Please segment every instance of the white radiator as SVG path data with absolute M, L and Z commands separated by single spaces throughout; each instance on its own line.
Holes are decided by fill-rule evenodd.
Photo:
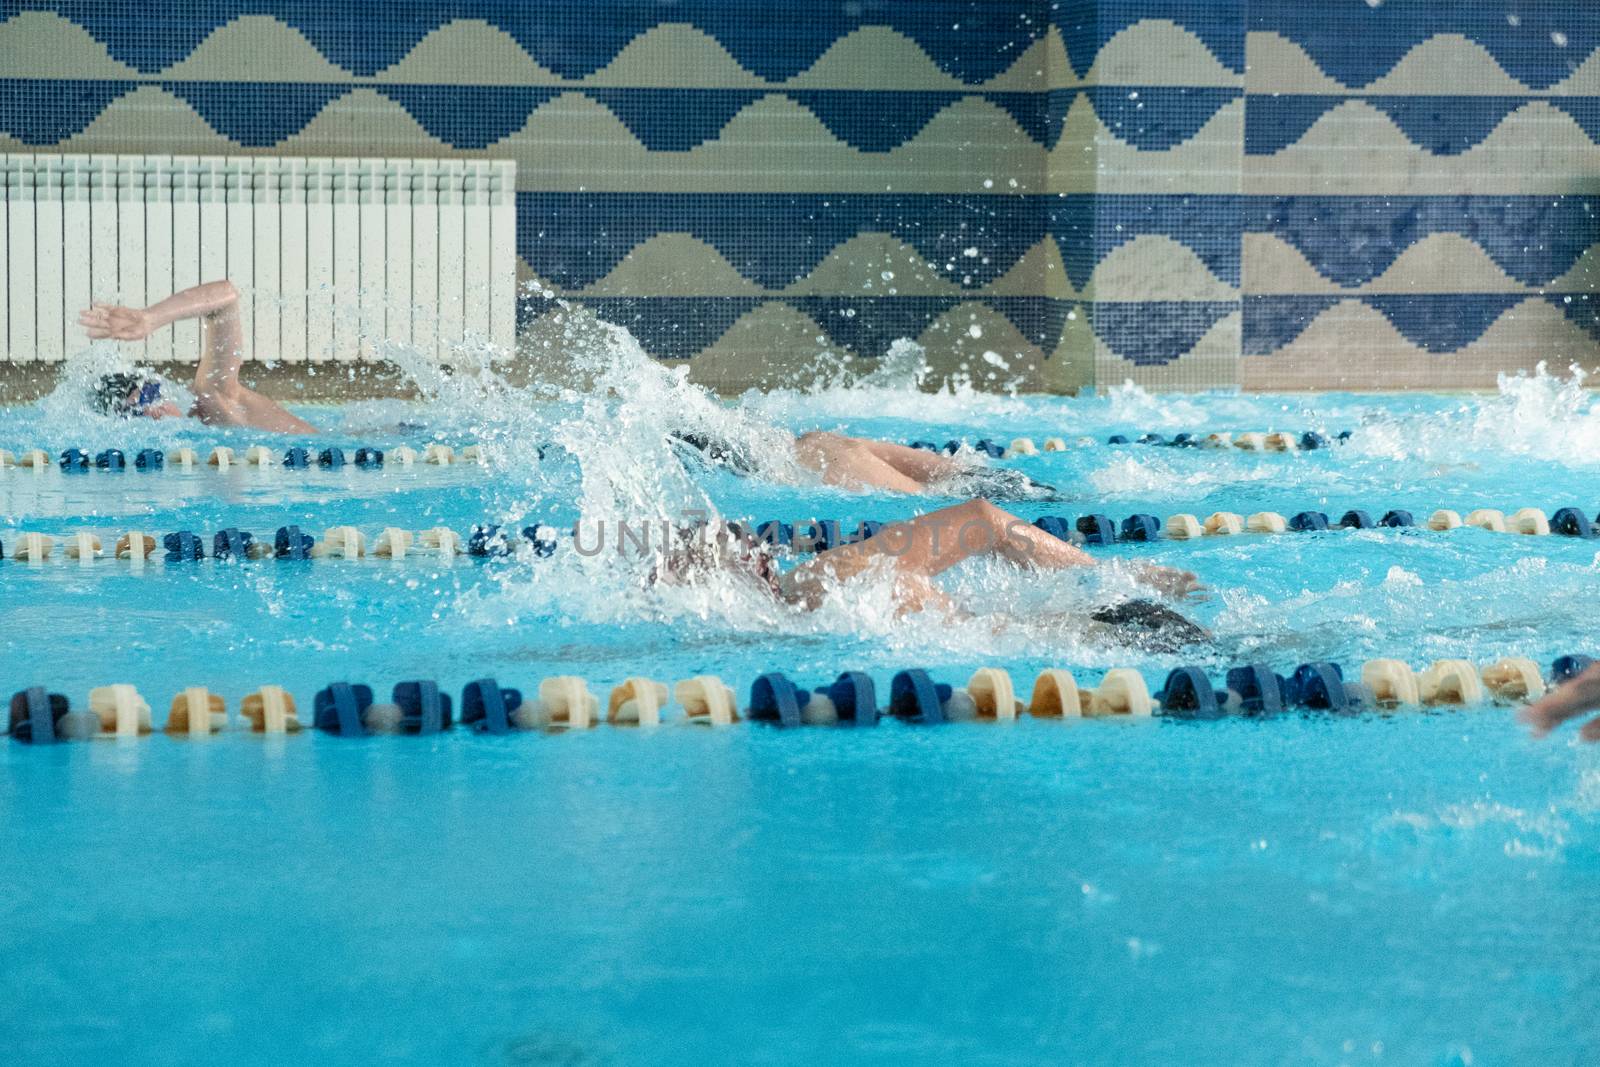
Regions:
M 93 300 L 143 307 L 181 288 L 228 276 L 244 293 L 244 327 L 251 360 L 295 362 L 374 360 L 386 339 L 444 360 L 462 342 L 486 341 L 509 353 L 515 341 L 515 163 L 508 161 L 79 155 L 4 154 L 4 197 L 0 217 L 0 359 L 16 362 L 57 361 L 88 344 L 75 318 Z M 197 359 L 199 325 L 188 321 L 131 349 L 148 362 Z

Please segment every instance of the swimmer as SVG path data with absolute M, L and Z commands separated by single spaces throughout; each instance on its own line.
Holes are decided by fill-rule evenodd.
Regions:
M 915 495 L 959 487 L 986 497 L 1001 499 L 1054 499 L 1056 490 L 1014 470 L 1000 470 L 971 465 L 947 456 L 892 443 L 813 430 L 792 439 L 796 463 L 820 475 L 822 483 L 855 490 L 880 489 Z M 760 464 L 734 444 L 697 433 L 673 433 L 671 439 L 696 451 L 702 459 L 741 475 L 755 474 Z
M 1522 708 L 1518 717 L 1529 726 L 1534 737 L 1542 738 L 1567 721 L 1600 709 L 1600 661 L 1591 664 L 1537 701 Z M 1578 737 L 1587 742 L 1600 742 L 1600 715 L 1583 724 Z
M 242 385 L 238 377 L 244 354 L 244 342 L 238 307 L 240 293 L 230 281 L 222 280 L 186 289 L 142 310 L 98 303 L 80 313 L 78 320 L 92 340 L 140 341 L 173 322 L 195 318 L 202 320 L 203 337 L 192 388 L 196 400 L 189 414 L 210 425 L 247 427 L 281 433 L 316 433 L 316 428 L 287 411 L 278 403 Z M 185 414 L 173 403 L 162 398 L 162 378 L 150 371 L 104 375 L 94 389 L 93 404 L 103 414 L 121 417 L 174 418 Z
M 826 550 L 785 574 L 779 572 L 766 548 L 745 537 L 719 547 L 702 542 L 668 552 L 651 575 L 653 582 L 691 581 L 694 573 L 720 565 L 747 576 L 779 600 L 809 611 L 819 607 L 829 584 L 845 582 L 885 563 L 893 568 L 897 609 L 903 614 L 935 609 L 957 619 L 965 613 L 931 579 L 960 563 L 976 557 L 996 557 L 1021 567 L 1054 570 L 1096 566 L 1092 556 L 980 498 L 890 525 L 869 538 Z M 1088 616 L 1095 631 L 1150 651 L 1168 651 L 1209 639 L 1209 633 L 1176 612 L 1146 601 L 1130 600 L 1095 611 Z M 1147 566 L 1140 579 L 1162 593 L 1180 598 L 1203 589 L 1193 572 Z

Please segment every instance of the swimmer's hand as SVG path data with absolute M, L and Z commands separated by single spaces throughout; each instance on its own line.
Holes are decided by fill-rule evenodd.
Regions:
M 1136 574 L 1137 580 L 1165 595 L 1180 599 L 1202 591 L 1206 588 L 1193 572 L 1153 565 L 1149 565 L 1140 569 Z
M 78 321 L 91 339 L 111 339 L 125 341 L 143 340 L 159 326 L 147 310 L 97 303 L 79 314 Z
M 1537 701 L 1521 709 L 1518 717 L 1528 725 L 1534 737 L 1541 738 L 1568 720 L 1600 708 L 1600 662 L 1590 666 Z M 1592 742 L 1600 741 L 1600 716 L 1583 725 L 1579 735 L 1582 740 Z

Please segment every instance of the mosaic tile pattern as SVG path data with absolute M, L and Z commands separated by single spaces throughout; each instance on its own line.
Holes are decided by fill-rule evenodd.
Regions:
M 779 16 L 736 0 L 539 0 L 192 0 L 173 6 L 121 0 L 0 1 L 0 146 L 7 151 L 515 158 L 521 274 L 635 332 L 648 351 L 729 389 L 793 376 L 829 352 L 876 357 L 898 336 L 922 339 L 936 368 L 988 383 L 1063 389 L 1133 380 L 1156 388 L 1492 385 L 1495 374 L 1539 361 L 1598 363 L 1590 251 L 1600 242 L 1600 6 L 1542 0 L 806 0 Z M 553 310 L 545 297 L 525 297 L 518 318 L 531 331 Z
M 1248 13 L 1242 257 L 1244 289 L 1241 382 L 1248 387 L 1489 387 L 1502 372 L 1600 364 L 1593 255 L 1600 254 L 1600 184 L 1600 6 L 1554 1 L 1411 0 L 1373 5 L 1354 0 L 1308 5 L 1287 0 L 1251 0 Z

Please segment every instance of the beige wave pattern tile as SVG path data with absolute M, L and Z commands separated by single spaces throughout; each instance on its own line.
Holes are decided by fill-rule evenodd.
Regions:
M 1050 153 L 1049 193 L 1105 192 L 1120 193 L 1237 193 L 1240 186 L 1240 154 L 1244 109 L 1243 99 L 1224 105 L 1188 140 L 1164 150 L 1144 150 L 1121 140 L 1101 121 L 1086 97 L 1080 95 L 1068 109 L 1061 137 Z
M 1564 79 L 1552 85 L 1548 91 L 1552 95 L 1567 95 L 1600 96 L 1600 49 L 1592 52 Z
M 787 295 L 938 296 L 960 294 L 961 288 L 911 246 L 886 233 L 871 232 L 856 234 L 832 250 L 804 277 L 784 289 Z
M 1408 341 L 1380 311 L 1354 301 L 1343 302 L 1321 313 L 1295 340 L 1270 355 L 1242 357 L 1241 384 L 1246 389 L 1267 391 L 1288 390 L 1490 389 L 1500 373 L 1531 372 L 1543 361 L 1553 370 L 1563 370 L 1575 363 L 1591 371 L 1600 368 L 1600 345 L 1546 302 L 1534 297 L 1508 310 L 1477 340 L 1452 353 L 1432 353 Z
M 492 24 L 478 19 L 457 19 L 431 30 L 405 57 L 376 75 L 373 80 L 382 83 L 498 85 L 559 85 L 564 83 L 562 78 L 533 59 L 511 36 Z
M 762 288 L 741 275 L 714 247 L 686 233 L 661 233 L 651 237 L 634 248 L 605 276 L 582 290 L 584 296 L 624 296 L 646 294 L 657 296 L 747 296 L 761 294 Z
M 63 153 L 97 153 L 241 154 L 239 147 L 214 131 L 198 114 L 179 98 L 157 87 L 146 85 L 138 88 L 112 102 L 84 129 L 51 149 Z M 38 151 L 8 137 L 3 142 L 8 151 Z
M 983 289 L 986 296 L 1042 296 L 1060 299 L 1072 299 L 1077 295 L 1068 276 L 1056 240 L 1047 236 L 1033 246 L 1007 271 Z
M 1571 194 L 1600 192 L 1600 150 L 1568 115 L 1538 100 L 1509 115 L 1482 143 L 1457 156 L 1436 156 L 1410 142 L 1386 115 L 1362 101 L 1346 101 L 1322 116 L 1296 143 L 1270 156 L 1246 156 L 1244 180 L 1245 193 L 1287 195 L 1310 193 L 1363 195 L 1532 194 Z
M 1116 387 L 1130 381 L 1142 387 L 1167 391 L 1202 391 L 1239 386 L 1240 378 L 1239 356 L 1242 315 L 1238 312 L 1232 312 L 1218 320 L 1195 344 L 1189 351 L 1166 363 L 1158 365 L 1140 365 L 1124 359 L 1096 337 L 1094 363 L 1095 385 L 1102 389 Z
M 1244 234 L 1243 271 L 1246 292 L 1254 294 L 1307 294 L 1333 295 L 1358 292 L 1384 294 L 1448 292 L 1517 293 L 1529 288 L 1507 274 L 1475 241 L 1454 233 L 1432 233 L 1406 248 L 1377 278 L 1356 287 L 1344 287 L 1319 273 L 1297 248 L 1273 234 Z
M 1546 287 L 1549 291 L 1560 292 L 1600 292 L 1600 245 L 1595 245 L 1585 250 L 1570 268 Z
M 1242 290 L 1249 294 L 1335 295 L 1344 291 L 1337 283 L 1318 272 L 1301 251 L 1292 244 L 1273 234 L 1246 233 L 1242 237 Z
M 1177 23 L 1164 19 L 1144 19 L 1118 32 L 1101 49 L 1084 80 L 1087 84 L 1110 85 L 1236 87 L 1242 84 L 1242 77 L 1227 68 L 1198 37 Z
M 768 96 L 744 109 L 730 121 L 717 139 L 685 152 L 648 152 L 606 108 L 577 94 L 566 94 L 536 110 L 522 128 L 490 148 L 486 154 L 517 159 L 519 188 L 549 190 L 696 192 L 1031 192 L 1044 186 L 1044 152 L 1004 112 L 979 98 L 960 101 L 935 117 L 916 138 L 888 153 L 862 153 L 834 137 L 811 112 L 785 97 Z
M 1434 233 L 1406 248 L 1382 274 L 1360 287 L 1360 291 L 1378 294 L 1402 294 L 1426 292 L 1516 293 L 1529 291 L 1527 287 L 1510 276 L 1475 241 L 1455 233 Z
M 987 391 L 1009 389 L 1036 389 L 1042 387 L 1045 353 L 1026 339 L 1006 317 L 986 304 L 964 301 L 954 306 L 931 322 L 915 340 L 925 348 L 930 384 L 937 389 L 947 383 L 971 382 L 974 387 Z
M 351 73 L 327 60 L 305 36 L 297 30 L 270 16 L 248 15 L 235 18 L 215 29 L 184 58 L 162 72 L 162 77 L 175 80 L 216 81 L 346 82 L 353 80 Z
M 1459 95 L 1520 95 L 1529 92 L 1529 87 L 1507 73 L 1486 49 L 1461 34 L 1441 34 L 1419 42 L 1386 74 L 1373 82 L 1363 91 L 1374 94 Z
M 909 37 L 887 27 L 862 27 L 838 39 L 806 70 L 794 76 L 786 84 L 792 88 L 837 89 L 961 90 L 965 87 L 958 78 L 940 69 L 931 57 Z
M 714 38 L 690 24 L 663 23 L 632 39 L 606 66 L 582 79 L 583 84 L 603 86 L 646 87 L 760 88 L 768 85 L 763 79 L 743 66 Z
M 809 111 L 782 97 L 769 96 L 738 115 L 718 139 L 686 152 L 650 152 L 605 107 L 576 93 L 566 93 L 536 110 L 521 129 L 482 150 L 457 149 L 433 138 L 401 106 L 362 86 L 332 102 L 303 129 L 275 147 L 245 148 L 216 133 L 185 102 L 155 86 L 143 86 L 109 106 L 87 129 L 55 150 L 256 155 L 390 155 L 409 158 L 513 158 L 517 163 L 519 190 L 619 192 L 874 192 L 1012 194 L 1042 188 L 1045 154 L 1003 111 L 979 99 L 964 100 L 937 116 L 918 137 L 890 153 L 862 153 L 835 138 Z M 14 138 L 0 138 L 8 150 L 31 151 Z
M 740 317 L 721 337 L 687 361 L 691 379 L 728 393 L 749 389 L 812 384 L 818 375 L 833 370 L 822 358 L 835 348 L 815 319 L 789 305 L 770 301 L 757 306 Z
M 991 91 L 1038 91 L 1051 89 L 1074 88 L 1086 83 L 1076 73 L 1070 62 L 1061 34 L 1056 27 L 1051 26 L 1043 37 L 1029 45 L 1022 55 L 1006 69 L 983 84 L 982 88 Z
M 1249 92 L 1264 94 L 1280 93 L 1291 94 L 1342 94 L 1350 91 L 1343 84 L 1326 74 L 1300 45 L 1274 32 L 1250 31 L 1246 36 L 1246 66 L 1245 83 Z
M 1213 273 L 1195 253 L 1182 243 L 1162 235 L 1142 235 L 1110 251 L 1095 268 L 1084 293 L 1085 298 L 1108 301 L 1192 300 L 1197 301 L 1233 300 L 1239 298 L 1239 291 Z
M 1075 310 L 1069 311 L 1060 339 L 1041 367 L 1041 390 L 1057 393 L 1076 393 L 1095 384 L 1095 353 L 1098 342 L 1085 316 Z
M 530 295 L 555 292 L 555 287 L 538 274 L 519 254 L 516 258 L 516 276 L 519 295 Z
M 52 12 L 25 11 L 0 24 L 0 78 L 68 78 L 92 80 L 137 78 L 138 72 L 114 58 L 105 46 L 79 25 Z

